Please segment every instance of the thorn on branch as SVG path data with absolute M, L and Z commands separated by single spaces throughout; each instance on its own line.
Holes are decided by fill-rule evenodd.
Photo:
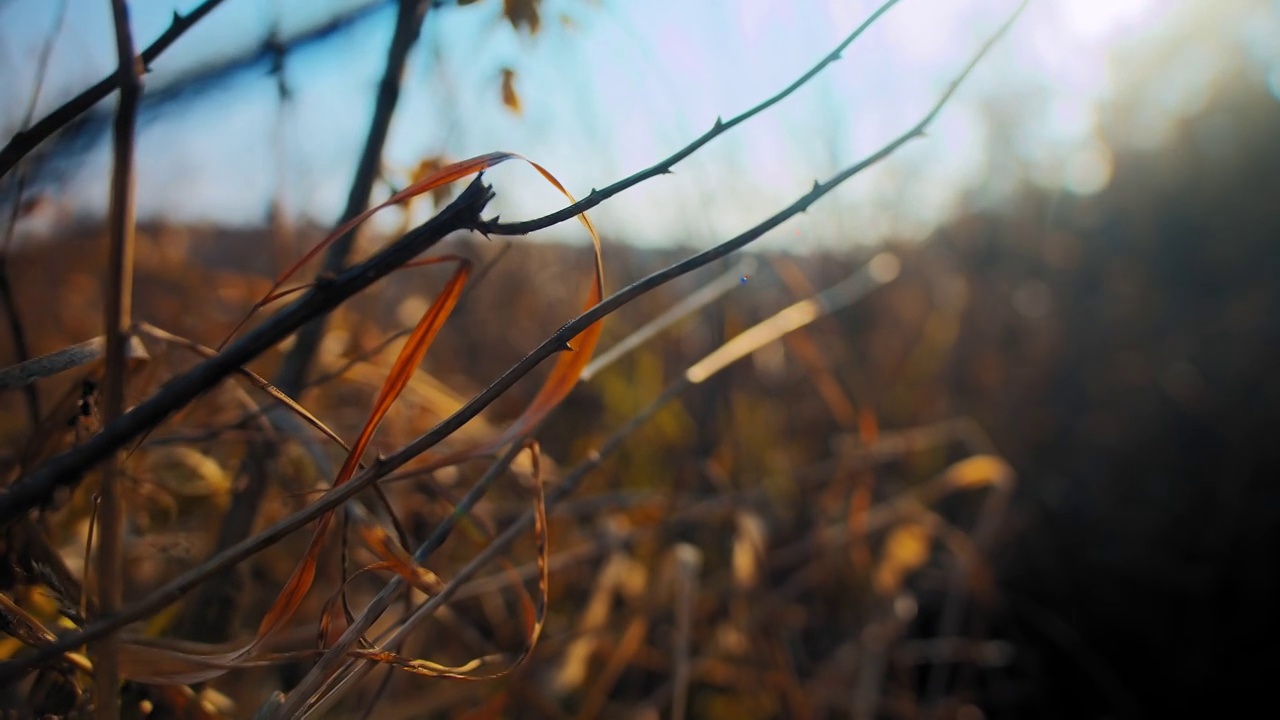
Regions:
M 713 130 L 717 130 L 721 129 L 724 123 L 721 117 L 717 116 L 713 125 Z

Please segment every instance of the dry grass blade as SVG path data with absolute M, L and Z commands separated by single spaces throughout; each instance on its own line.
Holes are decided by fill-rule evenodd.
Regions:
M 0 593 L 0 631 L 31 647 L 49 644 L 57 638 L 37 619 L 4 595 Z
M 831 312 L 855 302 L 873 290 L 895 279 L 899 271 L 899 260 L 891 254 L 883 253 L 876 256 L 855 274 L 838 284 L 811 298 L 795 303 L 766 320 L 741 333 L 687 370 L 685 376 L 689 382 L 696 384 L 704 381 L 728 365 Z
M 462 680 L 492 680 L 511 674 L 526 661 L 536 647 L 544 624 L 549 584 L 548 543 L 546 517 L 546 499 L 539 464 L 535 459 L 535 491 L 534 528 L 537 556 L 538 582 L 538 598 L 534 600 L 522 593 L 522 605 L 526 634 L 526 641 L 520 653 L 503 667 L 490 673 L 476 674 L 475 670 L 502 658 L 498 657 L 476 658 L 458 666 L 447 666 L 423 659 L 410 659 L 387 650 L 354 651 L 349 654 L 361 659 L 391 664 L 397 668 L 421 675 Z M 412 620 L 401 627 L 389 644 L 396 647 L 412 628 Z M 535 443 L 529 446 L 536 459 L 539 453 Z
M 497 678 L 508 674 L 525 662 L 535 647 L 543 626 L 549 590 L 549 544 L 547 540 L 546 507 L 547 503 L 536 442 L 512 447 L 489 470 L 451 517 L 456 518 L 479 498 L 481 490 L 510 464 L 518 453 L 527 447 L 533 454 L 535 507 L 531 512 L 537 547 L 537 574 L 539 581 L 539 598 L 534 605 L 524 596 L 527 641 L 519 656 L 500 671 L 481 675 L 474 672 L 478 667 L 501 658 L 480 658 L 467 665 L 467 670 L 447 669 L 425 660 L 407 660 L 393 652 L 414 629 L 460 589 L 487 562 L 479 562 L 480 558 L 495 559 L 496 553 L 490 554 L 492 545 L 466 566 L 430 600 L 404 621 L 375 657 L 361 656 L 368 660 L 393 664 L 399 668 L 420 674 L 473 680 Z M 342 671 L 337 669 L 339 653 L 347 654 L 354 641 L 389 605 L 391 596 L 400 589 L 398 583 L 391 583 L 373 600 L 355 626 L 349 629 L 329 653 L 295 689 L 289 700 L 275 717 L 292 717 L 315 714 L 330 706 L 371 669 L 374 665 L 347 663 Z M 442 542 L 444 533 L 438 529 L 415 553 L 414 560 L 419 564 Z M 320 689 L 326 681 L 329 687 Z
M 391 538 L 382 528 L 372 525 L 367 525 L 360 528 L 360 533 L 365 544 L 381 561 L 382 566 L 394 572 L 415 588 L 427 594 L 437 594 L 445 584 L 436 574 L 420 566 L 408 552 Z
M 154 683 L 190 683 L 211 679 L 233 669 L 257 663 L 264 642 L 289 622 L 312 586 L 324 539 L 333 516 L 331 510 L 319 517 L 310 545 L 271 607 L 261 620 L 257 633 L 249 644 L 232 652 L 208 655 L 167 651 L 161 659 L 153 653 L 131 648 L 129 672 L 140 674 L 128 676 Z M 440 295 L 424 315 L 401 351 L 388 376 L 360 435 L 349 453 L 333 485 L 341 485 L 353 475 L 376 430 L 454 308 L 468 277 L 470 264 L 464 261 L 453 274 Z M 167 674 L 166 667 L 174 669 L 172 674 Z
M 366 210 L 340 226 L 319 242 L 292 266 L 279 276 L 268 291 L 221 343 L 220 347 L 225 346 L 259 310 L 274 300 L 296 291 L 290 290 L 280 293 L 281 286 L 297 273 L 321 252 L 376 213 L 463 178 L 468 177 L 509 159 L 520 157 L 513 153 L 495 152 L 452 163 L 439 169 L 391 196 L 388 200 Z
M 330 428 L 307 409 L 286 395 L 268 381 L 247 368 L 241 367 L 236 371 L 244 378 L 331 440 L 344 449 L 349 450 L 347 444 Z M 204 358 L 215 357 L 217 351 L 144 322 L 134 324 L 137 331 L 161 341 L 182 347 Z
M 344 271 L 332 280 L 314 289 L 229 345 L 215 356 L 170 380 L 150 397 L 132 408 L 129 412 L 77 446 L 43 463 L 15 481 L 0 496 L 0 525 L 8 525 L 23 514 L 49 501 L 59 489 L 76 486 L 88 469 L 189 403 L 236 370 L 315 318 L 327 312 L 436 243 L 452 231 L 474 225 L 492 193 L 479 181 L 472 183 L 440 213 L 364 261 Z
M 335 487 L 343 484 L 352 476 L 381 422 L 408 381 L 455 306 L 470 271 L 470 263 L 460 264 L 436 300 L 424 315 L 402 349 L 375 401 L 370 415 L 333 483 Z M 311 586 L 325 535 L 332 519 L 332 510 L 320 516 L 307 552 L 273 605 L 260 623 L 255 646 L 288 622 Z
M 755 271 L 755 259 L 747 258 L 732 268 L 685 297 L 667 310 L 597 356 L 583 371 L 580 378 L 583 383 L 588 381 L 611 364 L 679 321 L 722 297 L 730 291 L 741 286 L 746 278 Z

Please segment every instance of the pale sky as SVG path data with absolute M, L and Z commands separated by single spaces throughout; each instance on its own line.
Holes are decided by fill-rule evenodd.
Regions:
M 543 0 L 541 31 L 532 38 L 500 20 L 501 1 L 483 0 L 472 5 L 432 9 L 405 79 L 405 90 L 384 160 L 397 180 L 422 158 L 442 154 L 453 160 L 498 149 L 519 152 L 543 164 L 579 195 L 651 164 L 697 137 L 720 116 L 728 118 L 778 91 L 822 57 L 879 4 L 868 0 Z M 945 111 L 929 136 L 847 185 L 767 240 L 775 246 L 860 245 L 891 234 L 921 238 L 967 201 L 993 203 L 1024 177 L 1050 189 L 1089 194 L 1107 186 L 1113 150 L 1099 137 L 1099 124 L 1118 94 L 1137 108 L 1118 137 L 1156 147 L 1183 114 L 1196 111 L 1234 53 L 1254 62 L 1280 97 L 1280 0 L 1032 0 L 1030 9 Z M 592 213 L 606 236 L 650 245 L 711 244 L 746 229 L 914 124 L 1016 2 L 1012 0 L 904 0 L 833 66 L 782 104 L 720 138 L 667 176 L 639 186 Z M 393 3 L 374 10 L 343 32 L 306 45 L 287 56 L 285 73 L 294 99 L 282 107 L 265 62 L 185 98 L 145 109 L 138 150 L 140 216 L 241 225 L 263 222 L 270 198 L 280 196 L 294 215 L 327 224 L 339 214 L 368 121 L 394 14 Z M 153 89 L 211 62 L 241 54 L 261 45 L 274 25 L 287 38 L 339 10 L 368 5 L 367 0 L 228 0 L 159 60 L 147 81 Z M 38 117 L 112 69 L 114 52 L 107 0 L 68 0 L 65 18 L 53 41 L 52 61 L 35 111 Z M 0 134 L 5 140 L 20 126 L 35 83 L 35 58 L 55 27 L 60 0 L 0 0 Z M 98 141 L 47 194 L 52 208 L 99 214 L 107 201 L 108 143 Z M 492 208 L 508 220 L 542 214 L 564 202 L 529 170 L 511 165 L 489 173 L 499 195 Z M 134 31 L 142 47 L 163 30 L 173 10 L 194 7 L 193 0 L 133 0 Z M 1183 39 L 1172 66 L 1151 69 L 1146 53 L 1175 36 Z M 503 67 L 512 67 L 523 110 L 518 116 L 500 103 Z M 987 118 L 990 107 L 1012 115 L 1013 127 L 994 129 Z M 575 240 L 580 230 L 569 224 L 547 236 Z

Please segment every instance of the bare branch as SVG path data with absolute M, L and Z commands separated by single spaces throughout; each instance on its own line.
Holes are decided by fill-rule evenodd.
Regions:
M 336 226 L 345 224 L 366 210 L 381 163 L 383 149 L 399 98 L 405 65 L 410 51 L 416 42 L 428 5 L 427 0 L 400 0 L 397 18 L 367 137 L 349 193 L 346 207 Z M 324 331 L 325 319 L 322 315 L 304 327 L 286 356 L 275 382 L 286 394 L 296 397 L 305 385 L 306 375 Z M 337 273 L 347 265 L 356 231 L 352 230 L 332 244 L 326 254 L 322 272 Z
M 138 105 L 142 92 L 142 68 L 135 55 L 127 0 L 111 0 L 118 62 L 117 78 L 120 94 L 116 115 L 108 226 L 107 294 L 104 302 L 105 350 L 103 422 L 109 423 L 117 419 L 124 411 L 124 385 L 126 377 L 132 312 L 134 238 L 134 147 Z M 98 603 L 102 614 L 111 615 L 119 609 L 122 597 L 124 511 L 118 484 L 122 475 L 118 454 L 112 453 L 106 458 L 101 475 L 98 550 Z M 91 650 L 94 656 L 95 714 L 102 720 L 119 718 L 119 637 L 108 633 Z
M 6 175 L 27 155 L 56 132 L 90 109 L 120 86 L 121 79 L 118 73 L 112 73 L 50 113 L 33 126 L 15 134 L 0 152 L 0 177 Z M 180 37 L 223 1 L 221 0 L 207 0 L 186 15 L 175 13 L 169 28 L 141 53 L 141 66 L 148 72 L 152 63 Z
M 723 133 L 778 103 L 807 83 L 829 65 L 840 59 L 844 50 L 900 0 L 887 0 L 833 50 L 809 70 L 781 91 L 750 109 L 726 121 L 717 118 L 711 129 L 685 147 L 654 165 L 599 190 L 595 190 L 579 201 L 543 217 L 521 222 L 507 223 L 490 222 L 477 229 L 489 235 L 525 235 L 569 220 L 627 189 L 647 180 L 670 173 L 674 166 Z

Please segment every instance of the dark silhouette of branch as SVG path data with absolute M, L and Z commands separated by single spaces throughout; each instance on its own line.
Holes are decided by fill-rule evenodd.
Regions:
M 781 91 L 757 105 L 727 121 L 717 118 L 711 129 L 692 142 L 660 162 L 599 190 L 594 189 L 585 197 L 573 204 L 540 218 L 510 223 L 489 222 L 479 228 L 484 233 L 494 235 L 525 235 L 561 223 L 595 207 L 604 201 L 642 182 L 671 172 L 674 166 L 720 135 L 781 101 L 807 83 L 829 65 L 840 59 L 844 50 L 900 0 L 887 0 L 833 50 L 805 73 Z
M 150 398 L 136 406 L 80 445 L 51 459 L 16 481 L 0 495 L 0 527 L 6 526 L 25 513 L 44 505 L 58 489 L 74 487 L 84 472 L 159 423 L 165 418 L 292 333 L 308 321 L 330 311 L 346 299 L 366 288 L 438 242 L 451 232 L 478 225 L 480 212 L 491 197 L 491 191 L 477 179 L 439 214 L 361 263 L 315 286 L 299 299 L 226 347 L 222 352 L 170 381 Z
M 348 196 L 347 204 L 336 226 L 347 223 L 367 209 L 381 163 L 383 149 L 398 100 L 407 57 L 418 37 L 429 0 L 399 0 L 397 18 L 367 137 Z M 302 328 L 284 360 L 275 383 L 286 394 L 296 397 L 305 384 L 306 375 L 324 331 L 325 318 L 321 316 Z M 326 252 L 322 273 L 337 273 L 346 266 L 356 232 L 352 230 L 334 242 Z
M 234 56 L 216 59 L 170 79 L 164 83 L 150 85 L 145 100 L 144 111 L 152 111 L 166 104 L 176 102 L 234 79 L 262 64 L 269 64 L 267 72 L 273 72 L 284 55 L 325 41 L 367 19 L 395 0 L 368 0 L 367 2 L 331 16 L 322 22 L 287 37 L 272 34 L 260 44 Z M 93 112 L 93 103 L 107 95 L 114 86 L 107 85 L 103 95 L 66 116 L 62 123 L 40 138 L 35 146 L 44 145 L 46 154 L 61 160 L 63 155 L 76 155 L 106 133 L 110 123 L 106 112 Z M 22 157 L 35 150 L 34 146 L 22 150 Z M 6 149 L 0 151 L 0 161 L 5 158 Z M 49 137 L 61 129 L 62 133 L 56 137 Z M 0 170 L 8 169 L 1 163 Z M 149 115 L 143 114 L 144 123 Z
M 53 134 L 79 117 L 120 86 L 121 79 L 118 73 L 112 73 L 50 113 L 32 126 L 15 134 L 0 152 L 0 177 L 6 175 L 27 155 Z M 206 0 L 188 14 L 182 15 L 175 11 L 171 24 L 141 55 L 141 65 L 149 71 L 150 65 L 179 38 L 222 2 L 222 0 Z
M 400 0 L 396 22 L 365 146 L 357 167 L 341 222 L 346 222 L 366 209 L 380 167 L 383 148 L 398 99 L 407 57 L 419 34 L 426 10 L 426 0 Z M 232 503 L 222 521 L 213 555 L 232 547 L 250 535 L 270 478 L 270 467 L 278 448 L 278 439 L 263 435 L 255 438 L 246 453 L 242 472 L 248 480 L 234 495 Z M 214 643 L 228 640 L 243 581 L 236 568 L 229 568 L 214 582 L 205 584 L 184 610 L 183 625 L 192 639 Z M 278 374 L 276 385 L 287 395 L 297 398 L 305 387 L 306 373 L 323 333 L 325 315 L 321 315 L 301 329 Z M 325 272 L 336 273 L 345 267 L 354 235 L 352 231 L 331 247 L 325 263 Z M 297 418 L 272 411 L 267 421 L 289 435 L 296 435 L 303 430 Z M 284 48 L 277 42 L 275 62 L 280 62 Z
M 835 175 L 759 225 L 723 243 L 656 272 L 620 290 L 566 324 L 455 413 L 394 454 L 380 460 L 349 481 L 329 491 L 312 503 L 205 563 L 182 574 L 134 605 L 68 635 L 20 660 L 0 662 L 0 683 L 13 680 L 26 670 L 125 625 L 146 618 L 180 599 L 203 581 L 274 544 L 345 502 L 455 432 L 551 355 L 562 350 L 586 328 L 639 296 L 750 244 L 799 213 L 845 181 L 888 156 L 911 139 L 921 136 L 976 66 L 1021 14 L 1029 0 L 1023 0 L 1009 18 L 991 35 L 926 115 L 915 125 L 871 155 Z M 0 526 L 37 505 L 59 486 L 72 484 L 63 477 L 82 472 L 107 452 L 132 439 L 273 343 L 282 327 L 295 328 L 317 312 L 333 308 L 341 299 L 332 296 L 332 286 L 362 277 L 366 267 L 406 242 L 407 236 L 361 265 L 350 269 L 338 279 L 311 290 L 306 296 L 226 348 L 222 354 L 194 368 L 81 446 L 51 460 L 0 497 Z M 439 215 L 413 233 L 430 234 L 425 228 L 494 227 L 477 216 L 490 195 L 477 179 Z M 494 542 L 519 535 L 514 525 Z M 547 499 L 563 497 L 557 488 Z M 360 288 L 374 282 L 371 276 Z
M 2 245 L 0 249 L 0 298 L 14 346 L 17 364 L 30 359 L 30 354 L 24 326 L 18 309 L 15 303 L 8 270 L 8 254 L 23 204 L 23 197 L 27 179 L 25 173 L 19 173 L 14 181 L 16 187 Z M 36 64 L 35 82 L 22 123 L 23 128 L 30 125 L 38 101 L 43 89 L 54 44 L 62 29 L 66 14 L 67 0 L 62 0 L 59 5 L 54 26 L 41 48 Z M 33 385 L 23 386 L 29 421 L 33 429 L 39 425 L 41 416 L 38 391 Z

